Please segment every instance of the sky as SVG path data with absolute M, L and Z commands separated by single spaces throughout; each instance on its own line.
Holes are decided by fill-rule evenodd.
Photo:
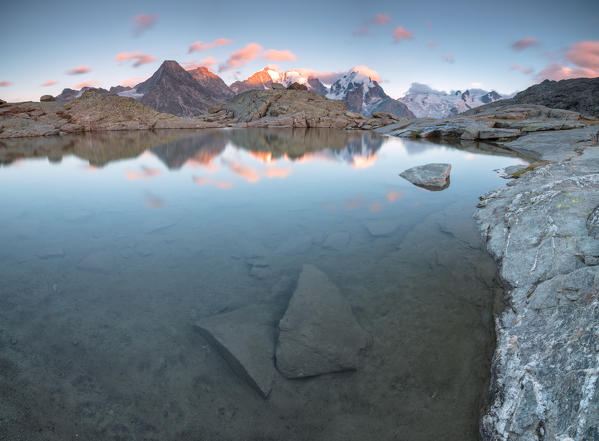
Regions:
M 44 94 L 58 95 L 66 87 L 134 85 L 151 76 L 164 60 L 176 60 L 185 67 L 207 65 L 228 84 L 245 78 L 268 65 L 276 65 L 282 70 L 305 68 L 326 80 L 358 66 L 366 68 L 392 98 L 400 98 L 415 81 L 440 90 L 462 90 L 474 87 L 506 93 L 522 90 L 546 78 L 555 80 L 567 78 L 599 76 L 599 1 L 509 0 L 497 1 L 320 1 L 304 0 L 300 2 L 174 1 L 32 1 L 3 2 L 0 8 L 2 23 L 0 30 L 0 98 L 9 101 L 37 100 Z

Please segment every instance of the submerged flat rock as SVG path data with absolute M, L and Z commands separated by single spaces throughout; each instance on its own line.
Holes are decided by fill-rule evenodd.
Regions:
M 275 373 L 274 358 L 275 341 L 274 330 L 275 322 L 272 311 L 264 305 L 254 305 L 203 319 L 194 326 L 202 334 L 226 361 L 235 373 L 247 382 L 265 398 L 270 394 Z
M 450 182 L 450 177 L 451 165 L 443 163 L 433 163 L 415 167 L 406 170 L 399 175 L 417 186 L 433 191 L 442 190 L 448 187 Z
M 324 273 L 312 265 L 306 264 L 303 268 L 295 291 L 289 303 L 287 310 L 279 323 L 280 332 L 276 352 L 276 367 L 286 378 L 298 378 L 357 369 L 358 353 L 369 344 L 370 337 L 357 322 L 348 303 L 337 288 Z

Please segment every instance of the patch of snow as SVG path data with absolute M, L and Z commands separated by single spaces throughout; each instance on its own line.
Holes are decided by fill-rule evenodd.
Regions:
M 145 95 L 142 93 L 137 93 L 136 89 L 134 88 L 126 91 L 120 92 L 116 95 L 123 97 L 138 99 L 139 99 Z

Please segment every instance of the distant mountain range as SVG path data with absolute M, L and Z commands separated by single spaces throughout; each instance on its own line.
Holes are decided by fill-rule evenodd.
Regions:
M 412 83 L 412 85 L 406 94 L 397 100 L 406 105 L 416 117 L 420 117 L 441 118 L 457 114 L 479 106 L 503 99 L 503 96 L 494 91 L 489 92 L 481 89 L 470 89 L 463 91 L 457 91 L 447 92 L 435 90 L 426 85 L 418 83 Z
M 317 78 L 305 75 L 306 74 L 296 70 L 281 72 L 271 67 L 267 67 L 253 74 L 245 80 L 241 81 L 237 81 L 231 84 L 230 88 L 236 95 L 249 90 L 272 89 L 275 82 L 287 87 L 294 83 L 298 83 L 306 86 L 308 90 L 321 95 L 326 95 L 329 89 Z
M 306 86 L 309 91 L 325 96 L 330 99 L 343 101 L 349 110 L 369 117 L 375 112 L 384 112 L 407 118 L 422 117 L 431 117 L 438 118 L 456 114 L 503 98 L 497 92 L 472 89 L 447 93 L 434 90 L 423 84 L 414 83 L 406 95 L 398 99 L 394 99 L 387 95 L 379 83 L 356 67 L 342 75 L 328 87 L 309 71 L 300 69 L 296 70 L 280 71 L 272 67 L 266 67 L 242 81 L 236 81 L 229 86 L 218 76 L 205 67 L 186 70 L 175 61 L 166 60 L 151 77 L 133 87 L 118 86 L 110 88 L 107 92 L 136 99 L 146 105 L 159 111 L 180 116 L 192 117 L 207 113 L 209 109 L 225 102 L 234 95 L 250 90 L 270 89 L 288 87 L 295 83 Z M 59 101 L 67 101 L 79 97 L 87 87 L 80 90 L 66 89 L 55 98 Z
M 374 112 L 385 112 L 397 115 L 398 117 L 414 118 L 414 115 L 405 104 L 388 96 L 384 91 L 377 81 L 355 70 L 347 73 L 337 80 L 332 84 L 329 92 L 326 96 L 331 99 L 343 100 L 349 110 L 369 116 Z

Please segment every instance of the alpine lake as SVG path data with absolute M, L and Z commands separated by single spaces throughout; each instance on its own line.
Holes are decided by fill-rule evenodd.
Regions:
M 320 129 L 224 129 L 112 132 L 0 141 L 0 440 L 309 441 L 423 440 L 476 441 L 479 415 L 486 400 L 494 342 L 493 312 L 502 306 L 504 292 L 496 278 L 496 266 L 486 252 L 472 217 L 481 194 L 506 184 L 494 170 L 525 162 L 496 147 L 472 142 L 455 145 L 411 141 L 363 132 Z M 290 379 L 276 366 L 279 325 L 307 267 L 326 279 L 324 290 L 334 289 L 368 340 L 356 353 L 354 368 Z M 409 167 L 439 162 L 452 164 L 450 187 L 440 192 L 414 186 L 398 174 Z M 312 308 L 325 332 L 338 322 L 334 311 L 324 314 L 314 301 L 305 308 Z M 228 335 L 212 338 L 204 323 L 216 323 Z M 266 392 L 256 387 L 254 376 L 270 374 Z M 320 296 L 319 284 L 310 285 L 311 296 Z M 256 328 L 266 340 L 253 341 Z

